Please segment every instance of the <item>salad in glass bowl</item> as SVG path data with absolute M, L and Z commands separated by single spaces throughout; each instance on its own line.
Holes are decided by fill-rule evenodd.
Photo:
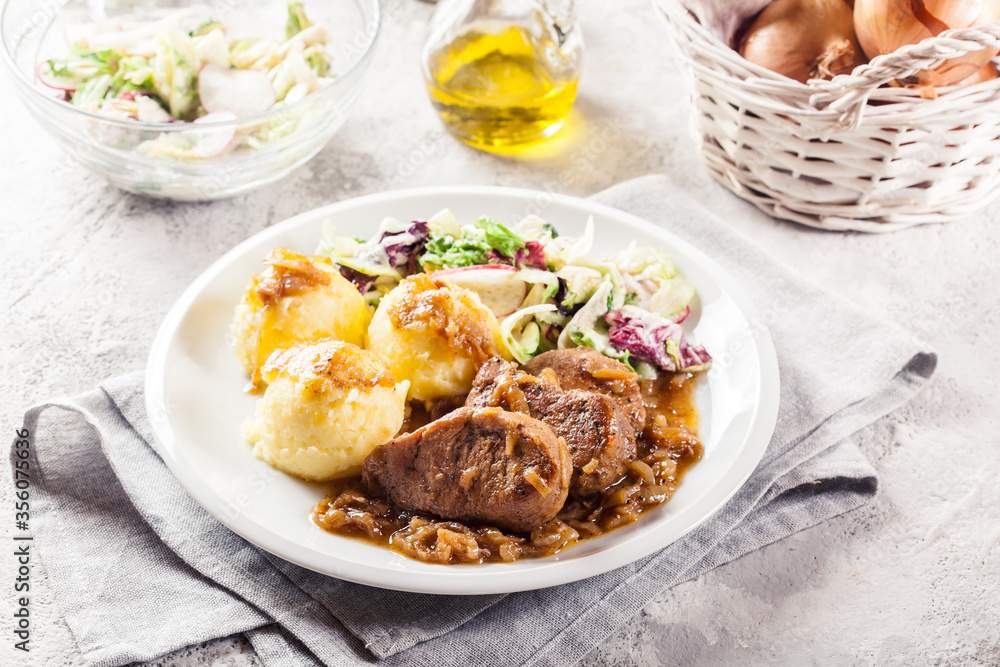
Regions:
M 99 9 L 90 3 L 71 0 L 50 15 L 38 12 L 28 0 L 7 0 L 2 15 L 4 58 L 13 71 L 20 96 L 35 116 L 77 159 L 118 186 L 140 194 L 177 199 L 198 200 L 226 197 L 278 179 L 317 154 L 341 125 L 358 94 L 380 23 L 379 0 L 285 2 L 258 0 L 238 5 L 173 2 L 168 6 L 130 1 Z

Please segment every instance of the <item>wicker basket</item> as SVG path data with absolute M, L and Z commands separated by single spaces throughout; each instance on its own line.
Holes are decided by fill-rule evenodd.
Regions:
M 951 58 L 988 47 L 1000 48 L 1000 24 L 947 32 L 876 59 L 847 75 L 803 85 L 749 62 L 703 28 L 677 0 L 653 0 L 664 16 L 682 64 L 694 107 L 691 130 L 706 165 L 717 180 L 770 215 L 823 229 L 883 232 L 923 223 L 948 221 L 972 214 L 1000 194 L 1000 78 L 969 86 L 939 87 L 937 99 L 922 99 L 917 90 L 879 86 L 933 67 Z

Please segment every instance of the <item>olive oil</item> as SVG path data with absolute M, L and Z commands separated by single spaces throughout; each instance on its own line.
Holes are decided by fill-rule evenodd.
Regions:
M 491 22 L 483 26 L 473 26 L 449 44 L 427 55 L 425 62 L 425 77 L 432 104 L 450 131 L 473 146 L 494 150 L 516 149 L 536 143 L 552 135 L 561 128 L 575 100 L 580 73 L 579 52 L 563 53 L 548 31 L 533 31 L 524 26 L 509 25 L 496 32 L 487 31 L 497 25 Z

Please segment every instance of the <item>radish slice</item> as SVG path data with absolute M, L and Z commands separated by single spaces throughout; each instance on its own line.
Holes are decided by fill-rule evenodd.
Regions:
M 201 68 L 198 79 L 198 93 L 202 107 L 210 114 L 218 112 L 231 112 L 237 117 L 252 116 L 269 110 L 276 102 L 272 85 L 266 74 L 261 71 L 232 69 L 224 68 L 214 64 L 206 64 Z
M 432 277 L 447 281 L 475 292 L 489 309 L 499 318 L 505 317 L 516 311 L 525 298 L 529 285 L 518 276 L 519 269 L 508 265 L 478 265 L 467 267 L 441 270 L 433 273 Z
M 72 77 L 58 77 L 53 74 L 47 61 L 39 62 L 36 72 L 38 80 L 47 87 L 66 92 L 72 92 L 76 90 L 82 82 Z
M 442 277 L 450 275 L 466 273 L 475 273 L 481 271 L 500 271 L 515 274 L 520 273 L 519 268 L 506 264 L 481 264 L 454 268 L 444 269 L 434 272 L 434 277 Z
M 184 160 L 196 160 L 212 158 L 230 151 L 240 143 L 236 138 L 237 126 L 233 122 L 237 117 L 230 112 L 216 112 L 202 117 L 187 125 L 190 129 L 177 132 L 162 133 L 155 139 L 141 143 L 138 148 L 139 152 L 150 157 L 165 157 Z M 214 125 L 210 123 L 226 123 Z
M 156 123 L 169 123 L 173 121 L 173 118 L 160 104 L 150 97 L 145 95 L 134 96 L 137 108 L 136 118 L 141 122 Z
M 230 124 L 222 126 L 188 130 L 181 133 L 184 137 L 192 142 L 190 152 L 193 157 L 205 158 L 217 156 L 227 151 L 233 141 L 236 131 L 236 125 Z M 195 120 L 191 125 L 198 125 L 208 123 L 216 123 L 232 121 L 236 119 L 236 115 L 231 112 L 221 111 L 208 114 Z

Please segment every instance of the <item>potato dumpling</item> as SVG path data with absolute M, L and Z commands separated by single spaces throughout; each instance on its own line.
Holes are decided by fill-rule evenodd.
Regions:
M 488 359 L 499 355 L 509 360 L 510 356 L 501 339 L 499 324 L 494 314 L 485 306 L 474 292 L 424 274 L 416 274 L 405 279 L 382 299 L 368 329 L 367 348 L 382 359 L 397 378 L 410 380 L 410 399 L 426 402 L 468 393 L 479 367 Z
M 322 481 L 358 474 L 364 459 L 374 448 L 391 440 L 401 427 L 404 417 L 408 381 L 398 381 L 377 357 L 354 345 L 330 339 L 323 339 L 297 345 L 274 353 L 263 366 L 262 373 L 268 384 L 263 396 L 257 403 L 255 419 L 245 428 L 247 438 L 254 446 L 255 455 L 283 472 L 311 481 Z
M 263 260 L 267 267 L 261 274 L 253 276 L 249 285 L 236 309 L 232 330 L 234 347 L 245 371 L 251 375 L 250 390 L 262 389 L 261 368 L 274 350 L 287 348 L 301 342 L 327 337 L 362 346 L 372 312 L 363 297 L 352 283 L 343 277 L 327 257 L 308 257 L 277 247 Z

